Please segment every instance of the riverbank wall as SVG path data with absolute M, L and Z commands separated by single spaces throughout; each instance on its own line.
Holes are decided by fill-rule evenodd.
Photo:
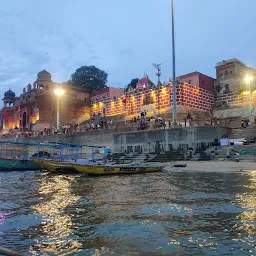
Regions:
M 110 130 L 89 131 L 85 133 L 79 132 L 67 134 L 53 135 L 19 139 L 19 141 L 40 143 L 45 142 L 54 142 L 98 146 L 110 148 L 116 159 L 133 159 L 153 161 L 178 160 L 196 158 L 199 153 L 199 158 L 206 158 L 210 157 L 210 152 L 206 151 L 214 144 L 216 139 L 220 139 L 224 135 L 228 134 L 229 130 L 227 128 L 215 126 L 203 126 L 201 127 L 189 127 L 142 131 L 122 133 L 116 133 Z

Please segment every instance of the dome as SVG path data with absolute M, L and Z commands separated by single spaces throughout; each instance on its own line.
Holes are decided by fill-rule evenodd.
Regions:
M 14 98 L 15 97 L 15 93 L 9 89 L 9 90 L 4 93 L 4 97 L 13 97 Z
M 44 69 L 44 70 L 40 72 L 37 74 L 38 80 L 51 80 L 51 74 Z

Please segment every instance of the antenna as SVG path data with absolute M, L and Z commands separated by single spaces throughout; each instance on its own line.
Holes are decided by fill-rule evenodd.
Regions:
M 158 80 L 158 85 L 157 83 L 158 90 L 157 97 L 158 95 L 157 99 L 158 97 L 158 117 L 160 113 L 160 84 L 161 68 L 161 64 L 157 64 L 153 63 L 152 65 L 157 71 L 156 76 L 157 74 Z
M 160 81 L 161 71 L 161 64 L 157 64 L 153 63 L 152 65 L 157 71 L 156 76 L 157 74 L 158 80 L 158 87 L 160 85 Z

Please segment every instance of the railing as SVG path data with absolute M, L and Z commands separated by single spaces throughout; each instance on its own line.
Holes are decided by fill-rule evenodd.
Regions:
M 91 128 L 93 127 L 79 127 L 75 128 L 73 127 L 69 129 L 58 132 L 51 130 L 43 131 L 43 130 L 35 132 L 12 132 L 8 134 L 2 135 L 1 138 L 3 140 L 18 140 L 19 138 L 23 138 L 42 137 L 52 135 L 73 135 L 77 133 L 82 133 L 86 134 L 97 133 L 95 134 L 103 133 L 107 134 L 116 133 L 135 132 L 137 131 L 150 130 L 169 129 L 174 127 L 169 124 L 165 123 L 159 123 L 147 121 L 144 126 L 141 126 L 140 120 L 139 122 L 134 122 L 134 123 L 122 121 L 112 125 L 108 124 L 104 126 Z M 205 126 L 203 125 L 195 125 L 198 126 Z M 188 127 L 194 125 L 188 125 Z

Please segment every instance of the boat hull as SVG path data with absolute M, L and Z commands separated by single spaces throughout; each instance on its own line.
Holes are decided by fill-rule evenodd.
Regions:
M 59 173 L 63 173 L 76 172 L 76 171 L 69 162 L 63 162 L 51 160 L 37 159 L 33 159 L 33 160 L 40 168 L 41 169 L 53 172 Z
M 153 172 L 159 172 L 163 170 L 164 166 L 162 165 L 153 164 L 131 165 L 109 165 L 87 164 L 78 164 L 71 162 L 65 162 L 49 160 L 41 159 L 33 159 L 37 165 L 41 166 L 41 168 L 52 172 L 70 172 L 68 171 L 83 173 L 89 175 L 102 175 L 125 174 L 133 174 Z
M 159 172 L 163 170 L 164 166 L 158 165 L 86 165 L 72 164 L 73 167 L 76 171 L 81 173 L 85 173 L 89 175 L 103 175 L 124 174 L 135 174 L 142 173 L 155 172 Z
M 38 170 L 40 169 L 38 165 L 34 162 L 30 160 L 26 160 L 10 159 L 0 159 L 0 171 L 15 171 Z

